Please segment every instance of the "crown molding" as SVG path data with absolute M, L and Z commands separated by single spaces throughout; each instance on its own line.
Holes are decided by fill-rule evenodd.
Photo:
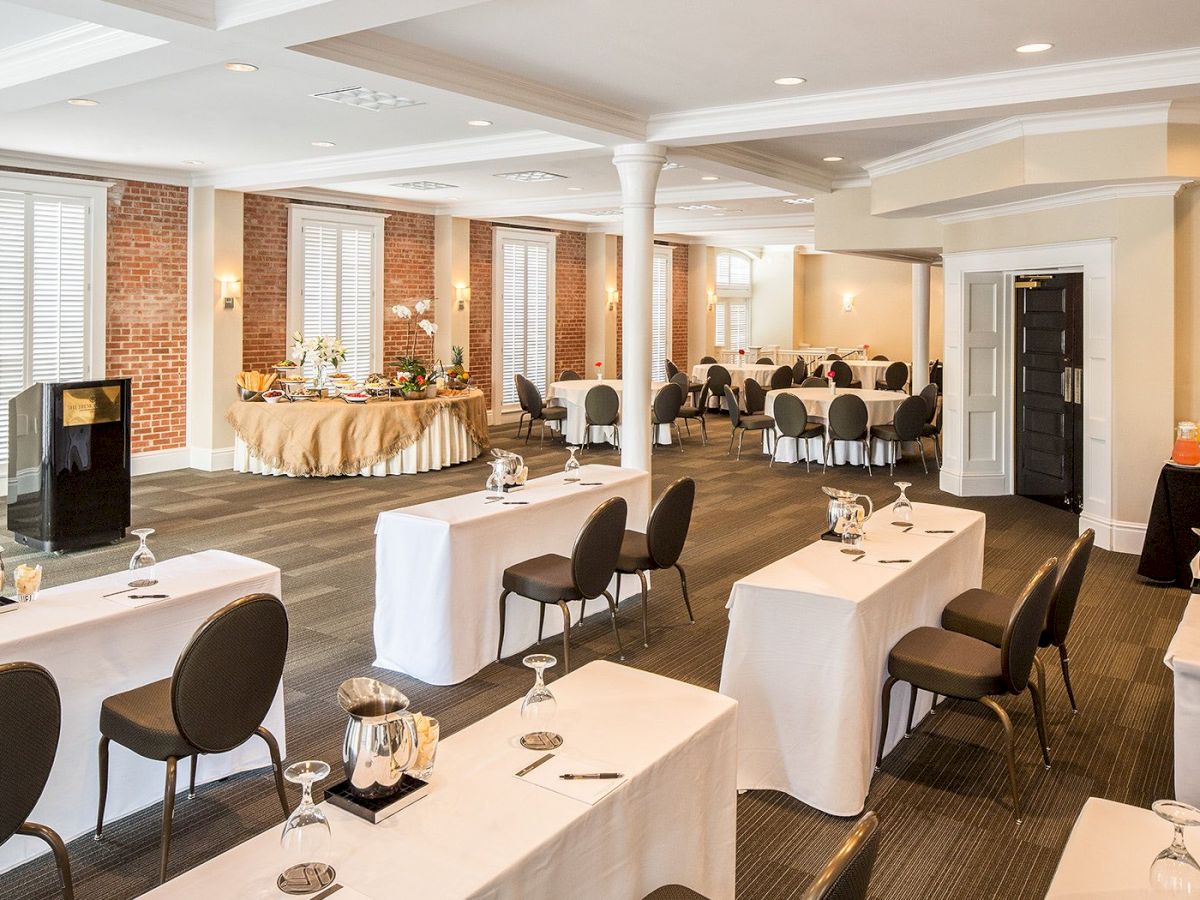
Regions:
M 970 152 L 1027 136 L 1068 133 L 1149 125 L 1168 124 L 1174 104 L 1165 101 L 1152 103 L 1061 112 L 1053 112 L 1014 116 L 956 134 L 868 163 L 863 167 L 872 179 L 901 172 Z M 1175 121 L 1180 120 L 1177 112 Z
M 192 186 L 193 176 L 189 173 L 165 168 L 145 167 L 36 154 L 27 154 L 11 151 L 0 150 L 0 167 L 27 169 L 54 174 L 61 173 L 183 186 Z
M 775 156 L 750 147 L 728 144 L 683 148 L 671 152 L 671 158 L 692 165 L 701 165 L 719 174 L 742 178 L 777 189 L 782 193 L 823 193 L 832 190 L 832 183 L 828 174 L 816 168 Z
M 870 176 L 863 174 L 847 176 L 834 179 L 832 183 L 833 191 L 857 188 L 870 187 L 871 183 Z
M 947 225 L 1043 211 L 1102 201 L 1152 197 L 1174 197 L 1184 185 L 1192 183 L 1193 179 L 1183 178 L 1173 178 L 1155 181 L 1107 185 L 1034 198 L 958 211 L 950 214 L 934 217 L 939 224 Z
M 351 207 L 365 209 L 379 209 L 391 211 L 433 215 L 439 212 L 438 207 L 432 204 L 425 204 L 372 195 L 311 188 L 298 188 L 255 192 L 265 195 L 314 204 Z
M 456 216 L 484 218 L 496 216 L 539 216 L 566 213 L 585 213 L 589 210 L 622 207 L 622 194 L 618 191 L 543 198 L 523 198 L 482 201 L 476 203 L 462 202 L 447 207 Z M 788 195 L 769 187 L 745 183 L 722 183 L 657 189 L 655 200 L 657 209 L 662 210 L 667 207 L 683 203 L 769 198 Z
M 85 22 L 36 37 L 6 48 L 0 54 L 0 90 L 70 71 L 164 44 L 163 40 L 91 23 Z
M 976 115 L 982 110 L 1021 104 L 1090 97 L 1200 84 L 1200 48 L 1185 49 L 934 80 L 890 85 L 655 115 L 648 120 L 646 140 L 675 146 L 793 135 L 827 129 L 831 126 L 882 120 L 897 125 L 926 115 L 969 112 Z

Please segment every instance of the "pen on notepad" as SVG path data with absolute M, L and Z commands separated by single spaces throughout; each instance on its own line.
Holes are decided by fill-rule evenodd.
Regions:
M 566 780 L 595 779 L 615 779 L 624 777 L 623 773 L 607 772 L 601 773 L 589 773 L 567 774 L 561 774 L 558 778 Z

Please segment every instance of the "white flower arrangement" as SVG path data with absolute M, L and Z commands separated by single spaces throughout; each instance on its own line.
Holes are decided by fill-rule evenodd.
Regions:
M 339 337 L 330 339 L 324 336 L 311 337 L 306 339 L 301 332 L 297 331 L 293 336 L 292 358 L 296 360 L 299 365 L 303 365 L 310 360 L 319 366 L 330 366 L 336 369 L 345 361 L 348 352 Z

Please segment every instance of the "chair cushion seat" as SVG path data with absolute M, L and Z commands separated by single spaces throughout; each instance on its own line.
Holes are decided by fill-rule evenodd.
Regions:
M 685 886 L 677 884 L 672 884 L 658 888 L 642 900 L 706 900 L 705 896 Z
M 543 408 L 541 418 L 550 421 L 566 420 L 567 416 L 567 409 L 564 407 L 557 407 L 549 406 Z
M 686 405 L 680 407 L 679 414 L 679 418 L 700 418 L 704 413 L 704 411 L 695 406 Z
M 887 670 L 893 676 L 923 689 L 953 697 L 972 700 L 989 695 L 1006 694 L 1008 690 L 1002 674 L 1000 652 L 998 648 L 972 637 L 933 627 L 920 627 L 906 634 L 890 651 Z
M 180 734 L 175 723 L 171 703 L 171 679 L 167 678 L 137 688 L 110 696 L 103 701 L 99 725 L 103 735 L 143 757 L 156 760 L 165 760 L 169 757 L 185 757 L 197 752 Z
M 763 414 L 746 414 L 739 417 L 739 426 L 749 430 L 761 430 L 774 428 L 775 423 L 773 417 Z
M 627 574 L 649 570 L 655 567 L 649 551 L 647 533 L 630 530 L 625 530 L 619 553 L 616 571 Z
M 540 602 L 555 603 L 561 600 L 577 600 L 583 598 L 574 586 L 570 558 L 555 554 L 548 554 L 525 560 L 505 569 L 502 578 L 502 588 Z
M 922 436 L 935 436 L 939 434 L 939 430 L 933 423 L 926 423 L 922 428 Z
M 1001 644 L 1004 630 L 1016 601 L 1014 598 L 979 589 L 970 589 L 955 597 L 943 611 L 941 620 L 942 628 L 969 636 L 996 646 Z
M 893 423 L 874 426 L 870 429 L 871 435 L 885 441 L 899 441 L 900 439 Z

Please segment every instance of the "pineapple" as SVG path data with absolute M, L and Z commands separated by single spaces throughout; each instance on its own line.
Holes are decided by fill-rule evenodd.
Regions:
M 452 363 L 447 372 L 454 383 L 465 384 L 468 380 L 468 375 L 464 365 L 464 351 L 462 346 L 452 346 Z

